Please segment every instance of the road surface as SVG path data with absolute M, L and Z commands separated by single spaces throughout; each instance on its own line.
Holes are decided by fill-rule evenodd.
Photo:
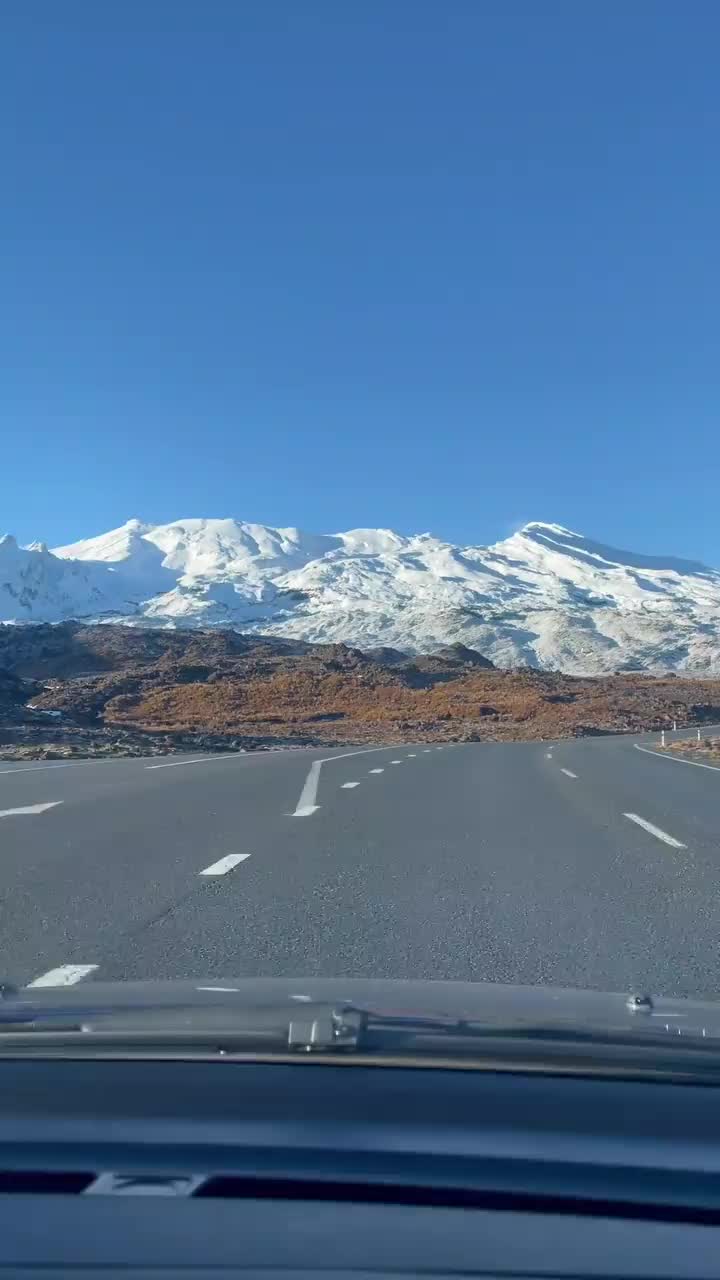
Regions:
M 55 985 L 77 981 L 258 976 L 428 978 L 552 984 L 716 997 L 720 988 L 720 771 L 657 756 L 657 734 L 638 739 L 602 738 L 557 742 L 388 747 L 27 765 L 0 763 L 0 980 Z

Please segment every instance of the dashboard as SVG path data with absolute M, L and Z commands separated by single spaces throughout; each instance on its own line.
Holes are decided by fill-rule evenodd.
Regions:
M 61 1060 L 0 1061 L 0 1264 L 2 1276 L 79 1275 L 86 1277 L 232 1274 L 265 1279 L 319 1274 L 360 1278 L 403 1275 L 703 1277 L 720 1273 L 720 1093 L 714 1087 L 488 1071 L 339 1065 L 179 1061 Z

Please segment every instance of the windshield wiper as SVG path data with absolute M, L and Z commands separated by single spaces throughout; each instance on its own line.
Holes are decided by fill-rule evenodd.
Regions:
M 493 1018 L 484 1021 L 446 1016 L 387 1015 L 346 1002 L 268 1003 L 251 1006 L 206 1008 L 191 1004 L 176 1005 L 68 1006 L 18 1001 L 0 1002 L 0 1057 L 182 1058 L 288 1062 L 297 1059 L 389 1065 L 437 1066 L 473 1069 L 556 1072 L 687 1080 L 702 1078 L 707 1083 L 720 1084 L 720 1055 L 717 1042 L 692 1035 L 670 1036 L 658 1024 L 639 1028 L 529 1019 L 509 1022 Z

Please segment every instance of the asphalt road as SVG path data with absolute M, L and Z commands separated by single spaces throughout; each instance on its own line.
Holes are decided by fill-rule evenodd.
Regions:
M 395 747 L 15 766 L 0 762 L 0 978 L 16 983 L 175 978 L 217 979 L 246 976 L 430 978 L 552 984 L 715 997 L 720 989 L 718 882 L 720 878 L 720 771 L 656 756 L 656 735 L 642 739 L 606 738 L 562 742 Z

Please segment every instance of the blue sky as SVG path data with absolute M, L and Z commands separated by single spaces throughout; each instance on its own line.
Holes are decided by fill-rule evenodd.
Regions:
M 378 524 L 470 542 L 494 541 L 528 519 L 555 520 L 621 546 L 695 556 L 720 564 L 719 170 L 718 166 L 720 6 L 712 0 L 363 0 L 4 0 L 0 55 L 1 285 L 0 292 L 0 528 L 55 543 L 100 532 L 134 515 L 155 522 L 192 515 L 225 515 L 321 530 Z

